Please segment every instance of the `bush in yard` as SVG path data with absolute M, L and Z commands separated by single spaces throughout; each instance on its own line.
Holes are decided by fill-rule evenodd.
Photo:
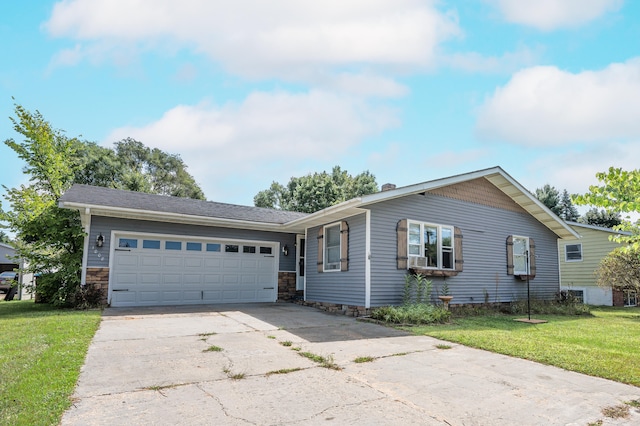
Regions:
M 400 306 L 389 306 L 377 308 L 372 312 L 371 317 L 383 322 L 395 324 L 405 324 L 418 325 L 440 323 L 445 323 L 450 319 L 451 313 L 440 306 L 421 303 L 423 304 L 411 304 Z

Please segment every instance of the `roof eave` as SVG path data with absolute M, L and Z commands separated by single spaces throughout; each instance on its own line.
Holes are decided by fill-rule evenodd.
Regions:
M 81 213 L 89 209 L 91 215 L 96 216 L 116 217 L 130 219 L 145 220 L 198 225 L 217 226 L 231 228 L 241 227 L 247 229 L 269 231 L 283 231 L 283 224 L 275 223 L 257 222 L 244 220 L 220 218 L 215 218 L 203 216 L 190 215 L 178 213 L 162 212 L 116 207 L 64 201 L 59 201 L 59 207 L 63 208 L 79 210 Z

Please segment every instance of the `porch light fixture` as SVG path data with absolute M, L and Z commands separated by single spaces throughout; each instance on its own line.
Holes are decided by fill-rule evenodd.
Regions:
M 96 246 L 98 247 L 102 247 L 104 243 L 104 238 L 102 234 L 100 233 L 96 239 Z
M 289 252 L 289 250 L 288 245 L 285 244 L 282 249 L 282 252 L 284 256 L 288 256 Z

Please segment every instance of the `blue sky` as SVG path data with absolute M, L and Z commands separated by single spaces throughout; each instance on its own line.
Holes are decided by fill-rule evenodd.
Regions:
M 499 165 L 532 192 L 546 183 L 577 194 L 596 182 L 595 173 L 613 166 L 636 170 L 640 156 L 640 2 L 616 0 L 487 0 L 463 1 L 390 0 L 182 1 L 68 0 L 64 1 L 0 2 L 0 140 L 21 138 L 12 129 L 14 101 L 30 110 L 39 110 L 54 127 L 106 146 L 128 136 L 182 157 L 209 200 L 251 205 L 254 195 L 275 180 L 284 183 L 290 178 L 339 166 L 353 174 L 369 170 L 380 184 L 390 182 L 401 186 Z M 11 188 L 25 182 L 21 161 L 2 143 L 0 183 Z

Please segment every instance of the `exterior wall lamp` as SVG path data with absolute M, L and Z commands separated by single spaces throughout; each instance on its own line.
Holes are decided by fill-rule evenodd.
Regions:
M 284 256 L 288 256 L 289 252 L 289 250 L 288 245 L 285 244 L 282 249 L 282 252 Z
M 104 243 L 104 236 L 100 233 L 96 239 L 96 246 L 98 247 L 102 247 Z

